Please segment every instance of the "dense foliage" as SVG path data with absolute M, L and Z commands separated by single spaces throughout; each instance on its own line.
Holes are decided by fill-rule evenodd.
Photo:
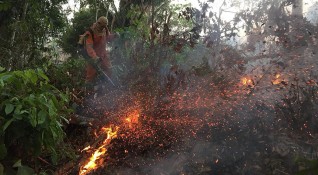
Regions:
M 8 165 L 14 161 L 21 159 L 23 163 L 27 163 L 31 161 L 35 161 L 37 156 L 43 155 L 43 152 L 50 153 L 53 162 L 57 163 L 60 144 L 64 137 L 63 124 L 68 120 L 66 119 L 71 111 L 67 109 L 69 101 L 68 96 L 51 85 L 48 78 L 41 69 L 34 70 L 31 69 L 23 71 L 5 72 L 0 74 L 0 102 L 1 100 L 0 109 L 1 124 L 0 139 L 1 146 L 0 153 L 0 158 Z
M 51 41 L 53 37 L 57 37 L 59 33 L 66 23 L 66 18 L 61 9 L 61 5 L 67 1 L 63 0 L 59 0 L 51 1 L 47 0 L 43 1 L 31 0 L 33 1 L 8 0 L 0 1 L 0 36 L 1 40 L 0 47 L 0 65 L 10 70 L 14 70 L 40 66 L 48 61 L 50 58 L 48 53 L 51 51 L 47 43 Z

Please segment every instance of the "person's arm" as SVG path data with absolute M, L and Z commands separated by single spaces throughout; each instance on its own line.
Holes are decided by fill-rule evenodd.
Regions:
M 88 34 L 86 35 L 88 35 L 86 40 L 85 47 L 88 55 L 93 59 L 98 59 L 98 57 L 93 47 L 93 40 L 92 36 L 93 37 L 90 33 L 91 32 L 87 32 Z
M 118 34 L 114 33 L 116 34 L 110 33 L 110 32 L 108 28 L 106 28 L 106 41 L 108 42 L 114 40 L 117 36 L 118 38 Z

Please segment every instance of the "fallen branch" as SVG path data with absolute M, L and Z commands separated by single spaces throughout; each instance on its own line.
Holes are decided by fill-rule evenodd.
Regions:
M 81 116 L 77 114 L 73 114 L 69 120 L 70 125 L 71 124 L 82 125 L 88 126 L 91 125 L 96 122 L 97 122 L 95 118 L 92 118 Z
M 40 157 L 37 157 L 39 160 L 50 166 L 54 168 L 57 168 L 54 166 L 44 159 Z

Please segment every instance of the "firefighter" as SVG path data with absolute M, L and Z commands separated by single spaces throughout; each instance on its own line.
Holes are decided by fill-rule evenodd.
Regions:
M 87 87 L 91 87 L 97 84 L 97 75 L 98 71 L 94 65 L 99 65 L 108 76 L 109 77 L 111 77 L 111 63 L 108 57 L 108 54 L 106 50 L 106 43 L 109 41 L 113 40 L 115 38 L 115 34 L 111 34 L 107 27 L 108 21 L 106 17 L 102 16 L 98 18 L 98 19 L 85 33 L 84 35 L 86 39 L 85 40 L 84 47 L 89 59 L 92 59 L 93 63 L 92 65 L 92 62 L 88 62 L 86 66 L 86 78 L 85 80 Z M 95 90 L 96 92 L 96 87 Z

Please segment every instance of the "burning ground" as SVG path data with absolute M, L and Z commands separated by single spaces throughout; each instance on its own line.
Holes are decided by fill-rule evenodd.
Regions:
M 317 96 L 317 85 L 309 85 L 300 86 L 313 93 L 309 96 L 299 94 L 303 100 L 294 99 L 292 88 L 298 80 L 281 79 L 281 75 L 263 74 L 262 81 L 251 80 L 251 76 L 231 77 L 211 72 L 201 75 L 195 72 L 188 75 L 186 86 L 177 88 L 172 94 L 155 99 L 138 94 L 129 93 L 125 90 L 117 90 L 91 101 L 94 110 L 83 110 L 82 114 L 95 118 L 92 126 L 71 130 L 78 141 L 75 145 L 81 153 L 80 158 L 71 164 L 72 168 L 65 169 L 61 168 L 60 174 L 117 174 L 121 175 L 132 174 L 161 174 L 165 175 L 184 174 L 293 174 L 307 168 L 305 161 L 317 159 L 317 104 L 315 100 Z

